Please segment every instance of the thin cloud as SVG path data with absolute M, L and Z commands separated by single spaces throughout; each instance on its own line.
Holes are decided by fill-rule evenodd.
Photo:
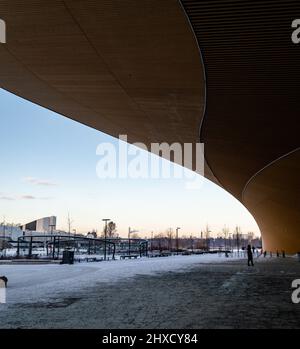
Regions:
M 2 195 L 0 196 L 0 200 L 7 200 L 8 201 L 15 200 L 15 198 L 13 197 Z
M 41 179 L 34 177 L 24 177 L 23 180 L 24 181 L 31 184 L 41 186 L 57 186 L 58 184 L 50 180 Z
M 50 200 L 53 198 L 51 197 L 38 197 L 31 195 L 22 195 L 18 197 L 20 198 L 18 199 L 31 200 Z
M 30 195 L 22 195 L 21 194 L 20 199 L 33 200 L 38 199 L 34 196 Z
M 0 200 L 12 201 L 17 200 L 50 200 L 54 198 L 50 197 L 37 197 L 33 195 L 25 194 L 21 195 L 0 195 Z

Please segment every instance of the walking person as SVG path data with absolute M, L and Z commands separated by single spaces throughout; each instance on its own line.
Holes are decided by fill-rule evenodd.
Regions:
M 251 263 L 252 266 L 254 266 L 253 259 L 253 255 L 252 250 L 250 245 L 248 245 L 247 250 L 248 261 L 248 265 L 249 267 Z

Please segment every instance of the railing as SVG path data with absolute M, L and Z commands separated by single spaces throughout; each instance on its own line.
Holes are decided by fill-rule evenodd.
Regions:
M 115 259 L 116 254 L 123 255 L 133 253 L 138 253 L 140 257 L 148 255 L 148 241 L 143 239 L 130 239 L 130 245 L 128 239 L 119 238 L 117 239 L 107 239 L 83 237 L 74 235 L 44 234 L 46 235 L 41 234 L 37 235 L 28 235 L 20 236 L 17 241 L 17 258 L 24 257 L 30 259 L 39 258 L 38 253 L 40 248 L 46 253 L 45 257 L 49 259 L 61 259 L 63 250 L 73 250 L 76 255 L 80 254 L 95 255 L 104 255 L 104 259 L 108 254 L 108 259 L 110 258 Z M 26 252 L 24 255 L 24 249 Z

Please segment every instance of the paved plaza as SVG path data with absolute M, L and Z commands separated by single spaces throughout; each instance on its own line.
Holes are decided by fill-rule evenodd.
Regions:
M 148 274 L 142 273 L 110 281 L 102 282 L 98 274 L 94 274 L 100 281 L 87 283 L 76 287 L 48 296 L 28 300 L 22 299 L 0 305 L 0 323 L 2 328 L 106 328 L 110 329 L 121 328 L 227 328 L 300 328 L 300 305 L 291 302 L 292 281 L 300 277 L 300 263 L 294 258 L 256 258 L 254 267 L 248 267 L 245 260 L 228 260 L 202 263 L 200 257 L 198 262 L 193 261 L 189 268 L 174 270 L 161 270 Z

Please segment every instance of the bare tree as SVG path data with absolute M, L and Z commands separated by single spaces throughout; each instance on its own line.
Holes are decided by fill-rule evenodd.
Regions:
M 229 233 L 229 229 L 225 224 L 222 230 L 223 236 L 225 240 L 225 251 L 227 246 L 226 245 L 226 244 Z
M 169 228 L 167 231 L 168 248 L 168 250 L 170 250 L 172 249 L 172 243 L 174 236 L 174 232 L 172 228 Z
M 254 233 L 252 232 L 248 232 L 247 236 L 248 238 L 248 243 L 251 244 L 251 243 L 254 238 Z
M 74 221 L 70 218 L 70 215 L 68 211 L 67 223 L 68 227 L 68 232 L 69 236 L 71 232 L 71 228 Z
M 236 226 L 235 231 L 236 244 L 238 252 L 238 256 L 239 255 L 240 245 L 241 234 L 241 230 L 239 226 Z
M 106 234 L 107 239 L 108 238 L 117 238 L 118 236 L 117 231 L 117 227 L 115 222 L 111 221 L 107 223 L 108 224 L 104 226 L 103 231 L 101 234 L 101 238 L 104 238 Z M 104 230 L 107 229 L 106 231 Z
M 140 239 L 140 237 L 138 233 L 136 232 L 135 232 L 131 234 L 131 239 Z
M 211 232 L 210 228 L 208 224 L 206 224 L 206 227 L 204 232 L 206 241 L 206 246 L 207 250 L 210 250 L 210 232 Z
M 107 237 L 110 238 L 114 238 L 118 237 L 118 234 L 115 232 L 117 231 L 116 227 L 116 223 L 115 223 L 112 221 L 110 221 L 107 226 Z

